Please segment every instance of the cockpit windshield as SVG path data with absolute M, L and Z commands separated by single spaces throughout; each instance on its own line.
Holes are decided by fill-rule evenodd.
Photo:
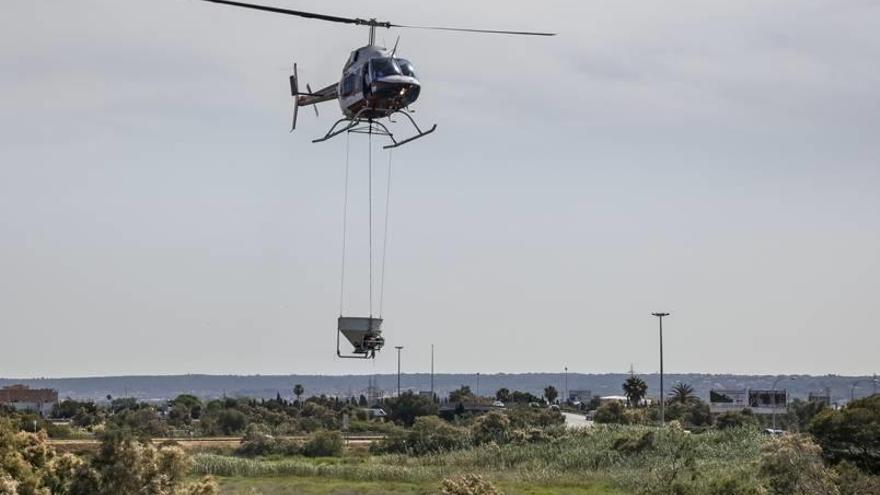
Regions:
M 401 71 L 393 59 L 389 58 L 375 58 L 370 60 L 372 76 L 376 79 L 389 76 L 397 75 L 401 75 Z
M 389 76 L 399 75 L 415 77 L 415 73 L 411 63 L 407 60 L 403 59 L 383 58 L 374 58 L 370 60 L 370 64 L 372 75 L 376 79 Z

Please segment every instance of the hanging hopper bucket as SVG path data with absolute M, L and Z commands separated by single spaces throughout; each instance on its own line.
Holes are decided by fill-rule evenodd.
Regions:
M 365 317 L 346 317 L 340 316 L 338 319 L 338 333 L 343 335 L 353 346 L 353 351 L 354 356 L 344 356 L 339 349 L 337 349 L 339 357 L 352 357 L 369 358 L 375 356 L 375 352 L 381 349 L 384 344 L 384 339 L 381 335 L 381 328 L 383 320 L 381 318 Z

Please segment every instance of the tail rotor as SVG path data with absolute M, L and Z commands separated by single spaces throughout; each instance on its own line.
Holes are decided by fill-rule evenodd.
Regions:
M 290 77 L 290 84 L 291 94 L 293 98 L 293 111 L 292 126 L 290 132 L 294 131 L 296 127 L 298 113 L 299 103 L 298 78 L 297 69 L 297 65 L 295 62 L 293 65 L 293 73 Z

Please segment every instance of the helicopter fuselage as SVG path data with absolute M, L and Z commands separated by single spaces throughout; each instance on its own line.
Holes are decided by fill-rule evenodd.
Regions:
M 386 117 L 409 106 L 417 100 L 420 92 L 420 84 L 409 61 L 394 56 L 394 52 L 381 47 L 372 45 L 359 48 L 352 52 L 343 70 L 342 77 L 338 84 L 338 100 L 343 113 L 347 118 L 377 119 Z

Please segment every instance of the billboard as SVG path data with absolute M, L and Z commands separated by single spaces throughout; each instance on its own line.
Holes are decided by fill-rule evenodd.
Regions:
M 710 390 L 710 398 L 709 402 L 710 408 L 710 412 L 715 413 L 721 413 L 729 411 L 740 411 L 749 407 L 748 400 L 748 392 L 745 388 L 738 390 Z
M 748 404 L 754 413 L 759 414 L 771 414 L 775 411 L 778 413 L 786 408 L 787 402 L 787 391 L 783 390 L 749 390 Z

